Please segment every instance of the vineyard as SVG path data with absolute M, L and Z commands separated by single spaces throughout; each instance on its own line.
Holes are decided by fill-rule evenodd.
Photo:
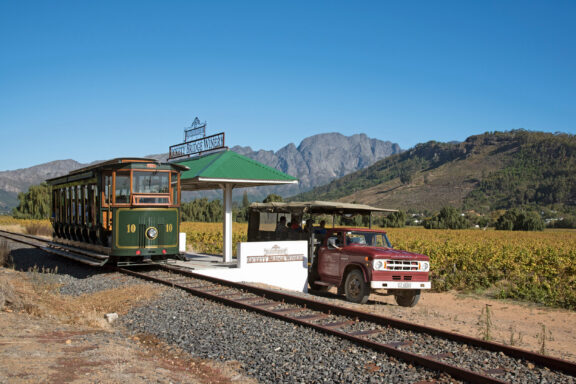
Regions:
M 409 228 L 388 229 L 390 239 L 394 247 L 428 255 L 432 264 L 432 282 L 434 291 L 445 291 L 452 290 L 477 292 L 496 297 L 523 300 L 550 306 L 576 310 L 576 232 L 569 230 L 549 230 L 542 232 L 518 232 L 486 230 L 429 230 L 407 227 Z M 183 222 L 180 230 L 186 233 L 188 249 L 199 253 L 222 254 L 222 223 L 199 223 Z M 24 228 L 36 225 L 49 225 L 47 221 L 25 220 L 18 220 L 8 217 L 0 217 L 0 225 L 20 225 Z M 234 223 L 233 228 L 234 255 L 237 242 L 246 241 L 247 224 Z
M 434 291 L 447 291 L 452 290 L 483 293 L 494 297 L 524 300 L 550 306 L 576 310 L 576 232 L 569 230 L 550 230 L 542 232 L 533 232 L 481 230 L 430 230 L 406 227 L 387 230 L 391 241 L 395 248 L 426 254 L 430 257 L 432 265 L 432 283 Z M 222 223 L 183 223 L 181 229 L 187 233 L 187 243 L 194 251 L 215 254 L 222 254 Z M 234 223 L 233 232 L 234 254 L 237 242 L 246 241 L 247 225 Z
M 439 291 L 455 290 L 468 291 L 478 291 L 495 297 L 518 299 L 566 309 L 576 309 L 576 232 L 567 230 L 537 232 L 464 230 L 426 230 L 419 228 L 388 229 L 392 243 L 398 248 L 426 254 L 430 257 L 432 265 L 432 282 L 434 290 Z

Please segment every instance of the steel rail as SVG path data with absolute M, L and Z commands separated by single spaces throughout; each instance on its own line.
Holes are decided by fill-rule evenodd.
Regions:
M 244 298 L 239 299 L 229 298 L 229 294 L 221 295 L 203 287 L 183 285 L 181 281 L 165 279 L 150 275 L 145 272 L 137 272 L 133 270 L 122 268 L 118 271 L 150 281 L 181 289 L 194 295 L 224 304 L 236 308 L 249 310 L 273 318 L 314 329 L 320 332 L 342 338 L 376 351 L 437 371 L 446 373 L 457 379 L 473 383 L 485 383 L 495 384 L 507 383 L 502 380 L 466 369 L 442 362 L 434 358 L 400 350 L 393 344 L 378 343 L 361 337 L 361 334 L 349 333 L 336 329 L 348 323 L 323 325 L 313 323 L 314 316 L 310 317 L 304 316 L 300 318 L 288 316 L 290 312 L 298 311 L 298 309 L 290 310 L 272 310 L 267 308 L 290 302 L 294 304 L 305 305 L 307 309 L 312 309 L 317 303 L 313 301 L 290 295 L 281 294 L 277 292 L 238 283 L 228 284 L 231 282 L 213 278 L 205 279 L 205 276 L 190 272 L 186 272 L 176 268 L 162 266 L 163 269 L 193 278 L 197 278 L 251 293 L 256 293 L 261 298 L 277 300 L 277 302 L 267 303 L 249 303 L 258 299 Z M 340 311 L 341 307 L 323 304 L 319 310 L 332 309 L 332 314 Z M 354 311 L 354 314 L 363 313 Z
M 495 352 L 502 352 L 511 357 L 522 359 L 553 369 L 561 371 L 576 377 L 576 363 L 544 355 L 518 348 L 488 341 L 460 334 L 388 317 L 321 302 L 316 300 L 277 291 L 229 281 L 184 270 L 171 266 L 162 266 L 163 269 L 205 280 L 218 284 L 249 291 L 258 295 L 280 301 L 288 302 L 327 313 L 350 317 L 411 331 L 428 334 L 478 347 Z
M 20 243 L 29 245 L 37 247 L 39 247 L 38 245 L 28 240 L 23 240 L 18 237 L 22 237 L 26 239 L 30 239 L 41 242 L 46 243 L 50 242 L 49 240 L 38 237 L 33 235 L 17 233 L 3 230 L 0 230 L 0 236 Z
M 308 309 L 330 314 L 348 317 L 439 337 L 497 352 L 502 352 L 511 357 L 523 359 L 545 367 L 576 376 L 576 364 L 569 361 L 547 356 L 521 349 L 478 339 L 463 335 L 387 317 L 325 303 L 303 297 L 277 291 L 229 281 L 199 274 L 173 266 L 163 265 L 150 265 L 175 274 L 207 281 L 211 283 L 241 290 L 268 299 L 275 300 L 281 303 L 289 303 L 302 306 Z M 505 383 L 498 379 L 444 363 L 432 358 L 397 349 L 397 345 L 374 342 L 360 337 L 361 333 L 357 335 L 341 331 L 333 327 L 311 323 L 318 316 L 305 316 L 301 318 L 287 316 L 292 310 L 273 311 L 265 309 L 266 305 L 249 303 L 213 293 L 209 290 L 180 284 L 172 280 L 165 280 L 128 269 L 117 267 L 117 271 L 155 282 L 179 288 L 195 295 L 231 306 L 250 310 L 271 317 L 312 328 L 324 333 L 333 335 L 417 364 L 431 369 L 448 373 L 454 377 L 471 382 L 486 383 Z M 0 230 L 0 235 L 14 241 L 33 246 L 54 254 L 66 256 L 31 241 L 50 243 L 49 240 L 26 234 L 19 234 Z M 16 238 L 21 236 L 27 240 Z

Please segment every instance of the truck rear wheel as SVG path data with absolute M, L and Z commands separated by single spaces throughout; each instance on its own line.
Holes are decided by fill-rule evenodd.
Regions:
M 357 269 L 353 269 L 347 276 L 345 282 L 344 290 L 346 298 L 348 301 L 361 304 L 365 304 L 368 300 L 370 293 L 370 288 L 366 282 L 365 283 L 364 277 L 361 271 Z
M 409 290 L 403 291 L 399 294 L 395 294 L 395 299 L 397 303 L 399 306 L 408 307 L 413 307 L 418 303 L 420 296 L 421 290 L 417 289 L 419 290 Z

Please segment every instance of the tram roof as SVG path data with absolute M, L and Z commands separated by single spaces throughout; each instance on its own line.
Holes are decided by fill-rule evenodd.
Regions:
M 288 184 L 298 184 L 298 179 L 266 165 L 232 151 L 226 150 L 180 161 L 173 163 L 188 167 L 190 169 L 181 173 L 181 190 L 197 190 L 220 189 L 223 184 L 232 184 L 235 188 L 261 186 Z
M 94 163 L 87 166 L 69 172 L 68 174 L 45 180 L 50 184 L 57 184 L 61 182 L 67 182 L 81 179 L 87 177 L 92 177 L 91 171 L 100 168 L 118 166 L 135 163 L 153 163 L 159 165 L 170 165 L 181 171 L 187 169 L 187 168 L 178 164 L 168 163 L 163 163 L 156 159 L 148 158 L 127 157 L 125 158 L 115 158 L 110 160 Z

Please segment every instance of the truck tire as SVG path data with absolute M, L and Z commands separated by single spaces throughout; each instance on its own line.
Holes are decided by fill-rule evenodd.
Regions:
M 421 290 L 417 289 L 419 290 L 407 290 L 403 292 L 400 294 L 395 294 L 395 299 L 397 303 L 399 306 L 408 307 L 413 307 L 418 303 L 420 296 Z
M 368 300 L 370 293 L 370 288 L 364 279 L 362 272 L 358 269 L 354 269 L 348 273 L 345 281 L 344 292 L 347 300 L 354 303 L 365 304 Z

